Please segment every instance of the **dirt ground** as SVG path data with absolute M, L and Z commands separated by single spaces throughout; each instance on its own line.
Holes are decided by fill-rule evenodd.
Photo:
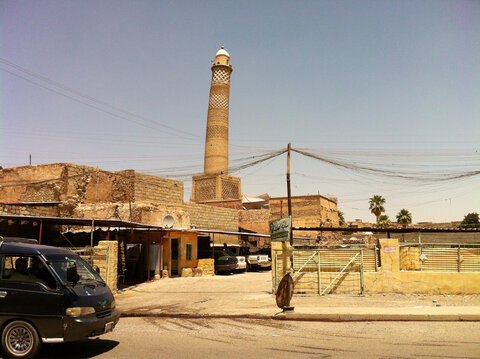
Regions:
M 168 278 L 149 283 L 145 283 L 120 291 L 116 296 L 118 308 L 124 313 L 157 314 L 179 313 L 192 314 L 253 314 L 273 315 L 279 311 L 272 290 L 272 282 L 271 271 L 265 271 L 207 277 Z M 414 294 L 404 295 L 400 294 L 368 295 L 361 297 L 333 295 L 322 296 L 312 295 L 299 295 L 295 294 L 291 303 L 296 309 L 303 310 L 321 307 L 340 307 L 345 308 L 366 307 L 389 308 L 412 307 L 429 307 L 480 306 L 480 294 L 468 295 L 420 295 Z

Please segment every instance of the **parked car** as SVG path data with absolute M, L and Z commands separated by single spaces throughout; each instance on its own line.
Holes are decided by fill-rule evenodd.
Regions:
M 234 255 L 239 256 L 245 256 L 246 260 L 246 270 L 248 271 L 261 268 L 267 268 L 271 267 L 271 260 L 269 260 L 268 255 L 263 254 L 259 253 L 251 253 L 249 247 L 229 247 L 229 251 L 233 253 Z
M 6 355 L 12 358 L 33 358 L 40 350 L 42 343 L 57 343 L 80 340 L 101 335 L 113 330 L 119 319 L 119 313 L 115 308 L 115 301 L 112 293 L 98 273 L 86 262 L 70 250 L 35 244 L 35 240 L 0 237 L 0 326 L 2 347 Z
M 222 272 L 230 272 L 236 269 L 238 260 L 237 258 L 225 250 L 223 249 L 215 249 L 214 254 L 214 266 L 215 274 Z
M 236 271 L 241 272 L 245 272 L 247 267 L 246 257 L 245 256 L 241 256 L 235 255 L 236 254 L 230 252 L 230 250 L 229 249 L 228 253 L 233 256 L 235 256 L 237 260 L 237 264 L 235 270 Z

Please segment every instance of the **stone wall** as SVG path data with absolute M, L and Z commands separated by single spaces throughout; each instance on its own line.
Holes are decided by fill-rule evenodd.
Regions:
M 112 291 L 117 291 L 117 274 L 118 252 L 118 241 L 100 241 L 98 246 L 94 247 L 94 265 L 98 266 L 100 270 L 100 274 L 107 284 Z
M 10 215 L 31 216 L 38 216 L 55 217 L 59 215 L 59 207 L 56 205 L 47 206 L 19 205 L 0 204 L 0 214 Z

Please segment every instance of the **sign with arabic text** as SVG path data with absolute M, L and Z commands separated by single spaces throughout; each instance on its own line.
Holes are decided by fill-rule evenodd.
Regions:
M 284 241 L 290 241 L 291 226 L 292 222 L 291 216 L 288 217 L 283 218 L 276 220 L 270 221 L 269 224 L 270 229 L 271 241 L 275 241 L 279 242 Z

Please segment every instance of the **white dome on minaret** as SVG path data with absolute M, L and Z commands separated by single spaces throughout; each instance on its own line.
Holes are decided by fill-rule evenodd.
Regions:
M 216 54 L 216 56 L 223 55 L 225 56 L 230 57 L 229 53 L 224 49 L 224 46 L 221 46 L 221 48 Z

